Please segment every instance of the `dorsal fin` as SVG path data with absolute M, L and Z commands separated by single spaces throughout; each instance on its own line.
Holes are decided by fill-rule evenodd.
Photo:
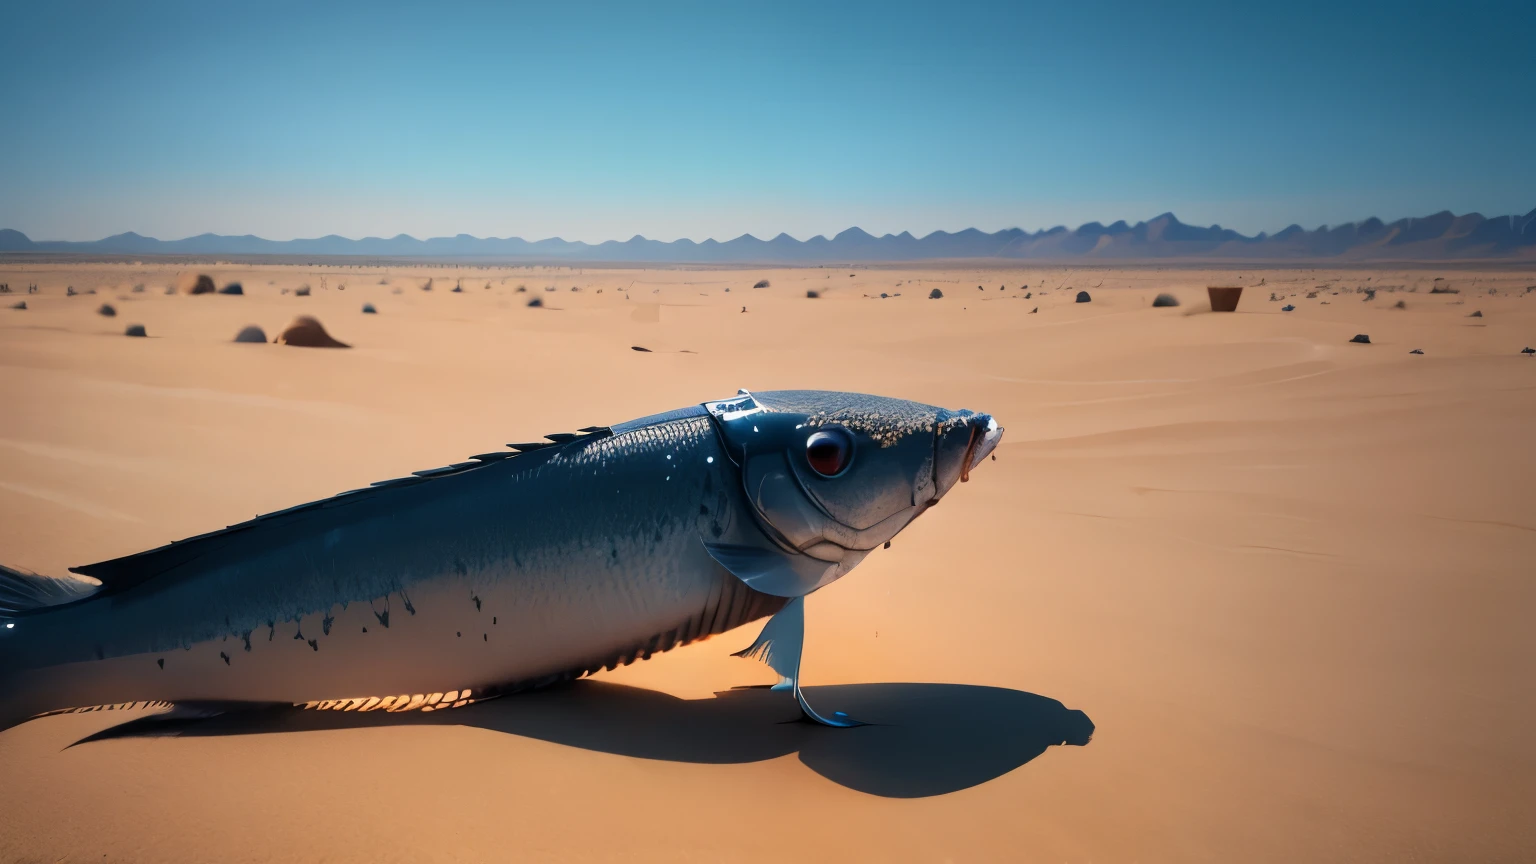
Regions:
M 415 472 L 410 476 L 375 482 L 366 488 L 346 491 L 331 497 L 260 515 L 250 520 L 128 556 L 73 568 L 71 572 L 94 578 L 101 583 L 101 593 L 116 593 L 128 590 L 153 578 L 216 551 L 243 534 L 256 529 L 287 525 L 323 510 L 380 500 L 379 496 L 395 493 L 402 489 L 488 468 L 511 459 L 528 458 L 530 454 L 512 452 L 484 454 L 445 467 Z M 562 443 L 546 443 L 537 449 L 547 459 L 566 444 L 609 436 L 608 428 L 602 428 L 597 432 L 573 437 Z

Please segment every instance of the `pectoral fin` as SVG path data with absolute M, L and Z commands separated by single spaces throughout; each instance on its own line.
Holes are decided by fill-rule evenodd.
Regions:
M 819 587 L 834 576 L 838 565 L 802 554 L 782 551 L 776 547 L 765 548 L 761 547 L 704 542 L 704 547 L 714 560 L 754 590 L 779 597 L 800 597 Z
M 804 634 L 804 597 L 795 597 L 770 619 L 754 643 L 734 656 L 760 659 L 784 679 L 775 689 L 792 689 L 798 704 L 807 719 L 823 725 L 843 728 L 865 725 L 841 712 L 835 712 L 829 717 L 821 716 L 809 705 L 799 684 L 799 674 Z

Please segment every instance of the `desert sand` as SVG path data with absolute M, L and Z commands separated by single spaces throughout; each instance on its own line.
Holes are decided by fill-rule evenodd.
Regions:
M 132 716 L 124 711 L 44 718 L 0 733 L 0 861 L 996 861 L 1063 862 L 1525 861 L 1536 859 L 1536 357 L 1536 272 L 1529 269 L 832 268 L 720 270 L 45 262 L 0 261 L 0 406 L 0 562 L 52 574 L 550 432 L 607 424 L 748 389 L 807 388 L 864 391 L 992 412 L 1008 429 L 996 459 L 851 575 L 809 598 L 805 680 L 814 703 L 880 724 L 848 731 L 798 725 L 788 696 L 734 687 L 772 681 L 766 666 L 729 656 L 756 636 L 755 625 L 559 689 L 427 715 L 345 714 L 252 729 L 226 723 L 178 737 L 71 743 Z M 347 350 L 271 344 L 298 315 L 314 315 Z M 244 296 L 166 294 L 189 269 L 243 284 Z M 1210 313 L 1205 285 L 1246 285 L 1237 313 Z M 251 323 L 265 330 L 266 344 L 232 342 Z M 1165 290 L 1183 305 L 1151 308 Z

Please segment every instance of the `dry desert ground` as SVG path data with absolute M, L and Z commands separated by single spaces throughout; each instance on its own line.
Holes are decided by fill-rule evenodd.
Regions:
M 757 634 L 754 625 L 561 688 L 425 715 L 311 715 L 286 726 L 70 744 L 131 716 L 127 711 L 42 718 L 0 733 L 0 861 L 287 861 L 1508 862 L 1536 860 L 1536 362 L 1536 270 L 1460 269 L 930 267 L 659 269 L 0 260 L 0 526 L 0 562 L 47 573 L 145 549 L 271 511 L 554 432 L 612 423 L 749 389 L 807 388 L 871 392 L 993 413 L 1008 429 L 995 459 L 851 575 L 809 598 L 805 678 L 814 700 L 878 724 L 848 731 L 802 725 L 784 694 L 731 688 L 773 680 L 765 666 L 729 656 Z M 350 350 L 298 348 L 269 341 L 297 314 L 313 315 Z M 165 294 L 189 270 L 243 283 L 243 296 Z M 1210 313 L 1205 287 L 1246 285 L 1237 313 Z M 264 328 L 266 344 L 231 341 L 248 324 Z M 1160 291 L 1182 299 L 1179 308 L 1152 308 Z

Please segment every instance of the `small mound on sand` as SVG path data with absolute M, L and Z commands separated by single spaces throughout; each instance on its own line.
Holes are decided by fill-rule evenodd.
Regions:
M 262 328 L 256 325 L 248 325 L 238 332 L 233 341 L 236 343 L 258 343 L 265 344 L 267 339 Z
M 377 314 L 376 308 L 370 303 L 365 303 L 361 310 L 363 314 Z
M 933 288 L 928 295 L 928 299 L 942 299 L 944 293 L 938 288 Z
M 539 308 L 543 306 L 542 298 L 534 297 L 528 301 L 527 306 L 531 308 Z
M 1079 291 L 1076 296 L 1075 303 L 1087 303 L 1091 302 L 1091 297 L 1088 291 Z
M 307 283 L 294 289 L 295 296 L 311 296 L 311 288 Z
M 330 348 L 349 348 L 350 346 L 331 337 L 317 319 L 311 316 L 298 316 L 281 332 L 277 339 L 277 343 L 299 347 Z
M 820 291 L 813 289 L 808 289 L 805 296 L 809 299 L 816 299 L 820 297 Z
M 645 353 L 652 353 L 650 349 L 640 346 L 631 346 L 631 350 L 633 351 Z
M 1282 307 L 1282 312 L 1289 312 L 1294 311 L 1296 307 L 1292 304 L 1288 304 Z
M 1153 308 L 1176 307 L 1180 305 L 1178 298 L 1171 294 L 1167 293 L 1160 293 L 1154 300 L 1152 304 Z
M 1409 352 L 1412 355 L 1424 355 L 1424 350 L 1415 348 Z
M 1365 344 L 1371 344 L 1371 340 L 1367 334 L 1358 334 L 1348 341 L 1352 343 Z
M 1393 309 L 1401 310 L 1405 310 L 1407 307 L 1405 301 L 1399 300 L 1393 305 Z
M 147 337 L 146 327 L 141 324 L 129 324 L 125 331 L 125 335 L 129 337 L 138 337 L 140 338 Z
M 107 317 L 113 317 L 117 314 L 115 308 L 108 304 L 103 304 L 98 308 L 97 313 L 100 315 Z
M 209 294 L 216 292 L 216 286 L 211 277 L 205 274 L 185 273 L 178 277 L 177 288 L 180 293 L 192 295 Z
M 243 295 L 243 287 L 241 283 L 237 282 L 233 282 L 224 286 L 218 290 L 218 294 L 229 295 Z
M 15 310 L 27 310 L 27 305 L 25 301 L 20 301 L 9 307 Z
M 1522 349 L 1521 353 L 1525 355 L 1529 355 L 1536 354 L 1536 350 L 1528 346 Z
M 766 288 L 770 287 L 770 282 L 766 279 L 757 281 L 753 286 L 754 289 Z
M 1471 313 L 1466 317 L 1476 318 L 1480 318 L 1484 317 L 1482 311 L 1478 310 Z

